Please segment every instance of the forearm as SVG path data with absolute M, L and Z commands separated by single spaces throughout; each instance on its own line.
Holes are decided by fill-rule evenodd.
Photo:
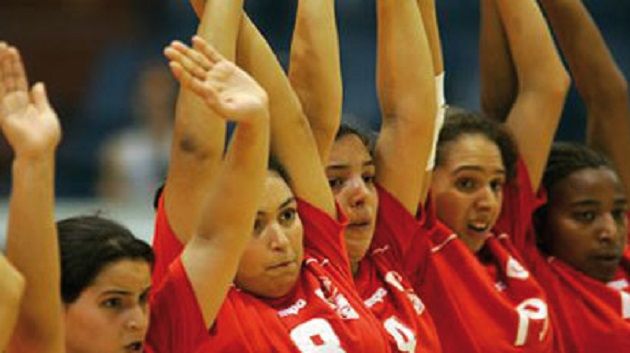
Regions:
M 60 292 L 60 266 L 58 242 L 54 216 L 54 151 L 37 159 L 27 159 L 17 155 L 13 163 L 12 172 L 12 188 L 9 206 L 7 250 L 7 256 L 28 282 L 24 295 L 22 308 L 12 341 L 12 347 L 37 347 L 37 351 L 46 352 L 60 352 L 63 347 L 64 338 L 62 326 L 62 306 Z
M 515 100 L 517 88 L 516 74 L 502 24 L 494 0 L 481 0 L 480 57 L 481 89 L 481 104 L 483 111 L 488 117 L 500 122 L 505 121 Z
M 382 124 L 376 148 L 377 181 L 396 197 L 411 213 L 415 213 L 419 201 L 425 169 L 432 144 L 437 107 L 434 74 L 431 52 L 416 0 L 379 0 L 377 4 L 378 8 L 378 28 L 377 85 L 382 112 Z
M 541 0 L 542 5 L 564 55 L 567 61 L 576 86 L 587 107 L 594 105 L 608 106 L 617 104 L 627 106 L 627 83 L 623 74 L 619 69 L 596 24 L 581 0 Z
M 224 120 L 217 116 L 196 94 L 182 87 L 177 102 L 173 146 L 171 152 L 171 158 L 165 190 L 165 207 L 171 225 L 182 242 L 187 242 L 195 231 L 201 217 L 205 197 L 214 177 L 223 153 L 226 129 Z M 200 13 L 202 14 L 197 34 L 214 46 L 226 59 L 234 61 L 236 50 L 236 40 L 242 14 L 242 0 L 208 0 Z
M 253 77 L 265 90 L 269 96 L 271 139 L 271 153 L 277 157 L 279 161 L 287 171 L 291 179 L 291 186 L 295 195 L 322 209 L 332 215 L 336 214 L 333 197 L 327 182 L 319 155 L 316 143 L 305 115 L 302 110 L 300 103 L 274 53 L 250 19 L 244 16 L 243 25 L 239 33 L 237 56 L 237 63 Z
M 236 274 L 241 255 L 253 232 L 256 213 L 264 189 L 269 151 L 269 120 L 268 111 L 260 111 L 253 124 L 239 124 L 234 132 L 228 152 L 207 199 L 204 213 L 212 216 L 203 218 L 196 236 L 186 247 L 182 259 L 196 294 L 207 327 L 211 327 Z M 214 279 L 210 282 L 206 279 L 210 277 Z
M 535 92 L 541 92 L 545 94 L 565 92 L 568 81 L 568 75 L 556 50 L 553 39 L 540 9 L 534 0 L 496 0 L 497 9 L 505 30 L 513 60 L 519 84 L 519 94 L 524 91 Z
M 444 73 L 444 67 L 442 50 L 435 0 L 417 0 L 419 9 L 420 10 L 426 34 L 431 50 L 432 60 L 434 72 L 434 75 L 437 76 Z
M 335 18 L 334 0 L 299 0 L 298 4 L 295 27 L 292 41 L 289 74 L 289 79 L 301 103 L 303 110 L 307 117 L 315 137 L 322 162 L 326 162 L 340 123 L 343 97 L 338 36 Z

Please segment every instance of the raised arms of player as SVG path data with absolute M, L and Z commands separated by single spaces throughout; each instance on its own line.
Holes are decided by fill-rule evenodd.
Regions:
M 481 90 L 481 103 L 482 109 L 486 116 L 499 122 L 505 122 L 516 98 L 517 92 L 517 82 L 515 69 L 504 29 L 496 7 L 495 0 L 480 0 L 481 11 L 480 44 L 479 52 L 480 56 Z
M 419 203 L 425 169 L 432 145 L 437 107 L 433 64 L 431 52 L 420 12 L 416 0 L 377 0 L 378 24 L 377 87 L 381 110 L 382 123 L 376 147 L 376 180 L 399 200 L 411 214 L 415 214 Z
M 186 243 L 194 233 L 202 215 L 206 195 L 218 168 L 224 150 L 225 128 L 225 121 L 219 117 L 193 93 L 186 88 L 182 87 L 177 101 L 173 143 L 166 184 L 164 191 L 166 213 L 170 224 L 181 242 Z M 200 21 L 197 33 L 212 44 L 229 60 L 234 60 L 237 34 L 242 10 L 242 0 L 196 0 L 191 2 L 195 9 L 199 9 Z M 207 3 L 204 9 L 203 3 Z
M 61 135 L 60 127 L 56 114 L 49 104 L 44 85 L 38 82 L 29 90 L 26 74 L 18 50 L 0 43 L 0 124 L 4 135 L 14 152 L 12 171 L 12 186 L 9 207 L 7 239 L 7 257 L 25 278 L 27 283 L 18 321 L 7 352 L 63 352 L 65 343 L 62 319 L 62 308 L 60 288 L 60 265 L 57 234 L 54 218 L 54 181 L 55 151 Z
M 328 213 L 332 216 L 336 215 L 333 195 L 329 187 L 319 155 L 317 146 L 306 117 L 302 110 L 299 100 L 275 55 L 263 37 L 248 17 L 244 15 L 243 24 L 239 33 L 237 52 L 237 63 L 244 69 L 263 87 L 269 96 L 271 121 L 271 150 L 289 174 L 291 187 L 295 195 Z
M 291 55 L 289 71 L 289 78 L 293 88 L 298 96 L 304 112 L 308 119 L 316 141 L 322 163 L 326 163 L 341 120 L 343 96 L 339 48 L 339 43 L 335 18 L 334 0 L 299 0 L 291 48 Z
M 611 158 L 617 168 L 627 190 L 630 190 L 630 164 L 627 157 L 630 152 L 630 106 L 627 81 L 617 65 L 594 21 L 581 0 L 542 0 L 541 3 L 567 62 L 578 91 L 585 103 L 588 113 L 588 121 L 587 140 L 590 146 L 603 152 Z
M 504 26 L 515 67 L 518 80 L 518 87 L 516 99 L 508 116 L 506 123 L 515 136 L 521 155 L 527 166 L 534 191 L 539 186 L 553 140 L 560 118 L 570 80 L 558 54 L 542 13 L 535 0 L 495 0 L 498 12 Z
M 229 148 L 205 200 L 204 215 L 197 232 L 186 246 L 182 256 L 182 261 L 193 287 L 206 324 L 211 326 L 233 280 L 243 251 L 252 233 L 257 209 L 263 190 L 269 152 L 269 117 L 266 93 L 253 79 L 231 62 L 221 56 L 200 37 L 193 38 L 195 52 L 178 41 L 165 51 L 171 62 L 171 68 L 180 83 L 193 91 L 220 116 L 238 123 Z
M 0 351 L 4 352 L 11 337 L 19 313 L 21 301 L 25 285 L 24 278 L 6 259 L 3 255 L 0 255 Z

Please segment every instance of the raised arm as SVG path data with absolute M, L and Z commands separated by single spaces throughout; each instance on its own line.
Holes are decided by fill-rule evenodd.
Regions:
M 430 154 L 427 161 L 426 171 L 423 180 L 423 184 L 421 192 L 420 200 L 423 204 L 426 199 L 431 184 L 432 172 L 434 167 L 437 142 L 441 128 L 443 124 L 446 112 L 445 81 L 445 75 L 444 62 L 435 0 L 417 0 L 418 5 L 423 21 L 424 27 L 431 51 L 435 84 L 437 111 L 434 126 L 433 143 Z
M 299 100 L 281 66 L 267 42 L 248 17 L 244 15 L 243 22 L 239 35 L 237 51 L 237 63 L 253 77 L 265 90 L 269 96 L 271 123 L 271 151 L 286 170 L 290 177 L 291 188 L 296 196 L 323 210 L 332 216 L 336 215 L 333 195 L 329 187 L 319 155 L 317 146 L 306 117 L 302 110 Z
M 57 235 L 54 218 L 54 179 L 55 151 L 61 135 L 57 116 L 49 104 L 44 85 L 38 82 L 30 91 L 20 55 L 16 49 L 0 44 L 0 89 L 2 95 L 0 105 L 0 124 L 4 135 L 14 152 L 12 171 L 12 186 L 9 207 L 7 239 L 7 257 L 26 279 L 27 284 L 17 324 L 8 351 L 13 352 L 64 352 L 65 341 L 62 318 L 62 306 L 60 288 L 60 265 Z
M 630 150 L 630 109 L 627 80 L 619 69 L 596 24 L 581 0 L 540 0 L 567 62 L 578 91 L 586 105 L 588 116 L 587 140 L 590 146 L 603 152 L 611 158 L 617 168 L 627 190 L 630 190 L 630 165 L 628 157 Z
M 522 157 L 527 166 L 534 190 L 539 186 L 553 140 L 560 118 L 570 80 L 558 54 L 542 13 L 535 0 L 495 0 L 498 12 L 504 26 L 518 79 L 518 87 L 516 99 L 508 116 L 506 123 L 515 137 Z
M 171 67 L 178 80 L 193 91 L 220 116 L 235 121 L 237 125 L 229 148 L 205 201 L 204 216 L 196 233 L 186 246 L 182 256 L 182 261 L 192 285 L 207 326 L 211 326 L 235 276 L 241 255 L 252 233 L 257 209 L 263 190 L 269 152 L 269 117 L 266 94 L 254 80 L 208 45 L 197 36 L 194 40 L 195 52 L 180 43 L 173 44 L 166 54 L 172 60 Z M 183 60 L 187 56 L 190 60 Z
M 4 352 L 10 339 L 14 329 L 20 309 L 20 305 L 25 285 L 23 276 L 8 262 L 4 256 L 0 255 L 0 351 Z
M 420 12 L 416 0 L 377 0 L 378 22 L 377 84 L 382 123 L 376 147 L 376 181 L 396 197 L 410 213 L 415 214 L 419 203 L 426 166 L 432 145 L 437 107 L 433 64 L 431 52 Z
M 216 175 L 223 153 L 225 134 L 225 121 L 219 117 L 193 93 L 185 88 L 181 87 L 176 106 L 174 133 L 170 161 L 164 193 L 165 207 L 169 222 L 181 242 L 186 243 L 194 233 L 202 215 L 206 193 Z M 229 60 L 234 60 L 237 34 L 240 23 L 243 0 L 195 0 L 191 2 L 200 15 L 200 22 L 197 33 L 213 45 Z
M 481 90 L 481 107 L 486 116 L 499 122 L 505 122 L 516 98 L 517 92 L 517 81 L 515 69 L 504 29 L 497 11 L 495 0 L 480 0 L 481 11 L 480 44 L 479 52 L 480 56 Z
M 339 47 L 339 43 L 335 18 L 334 0 L 299 0 L 291 48 L 289 78 L 293 88 L 298 96 L 315 138 L 322 163 L 326 163 L 341 120 L 343 99 Z

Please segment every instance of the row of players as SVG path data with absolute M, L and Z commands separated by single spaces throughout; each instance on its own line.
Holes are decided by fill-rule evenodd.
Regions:
M 76 217 L 54 224 L 54 153 L 61 131 L 42 84 L 29 88 L 17 49 L 0 43 L 1 129 L 15 153 L 8 233 L 8 260 L 0 263 L 2 286 L 0 345 L 10 352 L 568 352 L 620 352 L 630 347 L 630 271 L 626 249 L 628 202 L 623 190 L 630 188 L 630 171 L 626 154 L 630 149 L 630 119 L 625 82 L 580 0 L 541 0 L 588 106 L 591 142 L 606 152 L 617 167 L 593 150 L 574 144 L 551 145 L 570 81 L 535 0 L 482 0 L 482 102 L 491 119 L 460 111 L 445 112 L 442 90 L 444 75 L 434 0 L 378 0 L 378 89 L 383 121 L 374 149 L 360 132 L 339 124 L 342 90 L 333 0 L 300 0 L 288 78 L 238 0 L 192 1 L 201 21 L 192 48 L 175 41 L 165 51 L 173 73 L 182 86 L 176 110 L 176 124 L 171 163 L 163 193 L 159 194 L 153 250 L 116 223 L 99 217 Z M 226 119 L 237 124 L 226 152 L 224 146 Z

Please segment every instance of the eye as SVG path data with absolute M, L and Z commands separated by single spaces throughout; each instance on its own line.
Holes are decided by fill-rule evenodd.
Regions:
M 329 178 L 328 181 L 331 188 L 332 189 L 338 189 L 342 187 L 344 183 L 344 180 L 340 178 Z
M 374 173 L 367 173 L 362 176 L 363 180 L 366 185 L 373 185 L 375 181 L 375 177 Z
M 259 235 L 262 231 L 265 225 L 263 220 L 261 219 L 256 219 L 254 223 L 254 228 L 253 226 L 254 234 L 255 236 Z
M 495 179 L 497 180 L 493 180 L 490 182 L 490 186 L 495 193 L 499 192 L 503 190 L 503 184 L 505 184 L 505 182 L 501 179 Z
M 279 223 L 284 226 L 290 226 L 295 220 L 297 216 L 297 210 L 294 208 L 289 208 L 282 211 L 279 216 Z
M 626 222 L 627 218 L 627 210 L 624 208 L 617 208 L 619 209 L 615 209 L 612 211 L 612 215 L 616 222 L 618 223 L 622 223 Z
M 150 292 L 151 291 L 147 290 L 139 296 L 139 302 L 142 304 L 144 304 L 148 302 L 148 300 Z
M 592 211 L 581 211 L 579 212 L 575 212 L 573 215 L 575 219 L 581 222 L 585 223 L 589 223 L 596 219 L 596 212 Z
M 102 306 L 109 309 L 118 309 L 122 308 L 123 304 L 123 302 L 121 298 L 109 298 L 101 302 L 101 307 Z
M 475 189 L 477 184 L 474 179 L 470 178 L 461 178 L 456 180 L 455 184 L 458 189 L 464 191 L 471 191 Z

